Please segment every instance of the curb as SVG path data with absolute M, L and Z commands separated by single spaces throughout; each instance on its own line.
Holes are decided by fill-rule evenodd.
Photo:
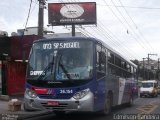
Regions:
M 11 98 L 7 95 L 0 95 L 0 100 L 7 101 L 11 100 L 9 99 Z

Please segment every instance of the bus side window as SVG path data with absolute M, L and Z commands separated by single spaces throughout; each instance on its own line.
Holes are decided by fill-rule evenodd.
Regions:
M 106 59 L 106 56 L 104 52 L 100 52 L 99 55 L 99 61 L 101 68 L 100 66 L 101 71 L 105 72 Z
M 97 50 L 96 48 L 97 54 L 97 60 L 96 67 L 97 75 L 97 79 L 101 79 L 100 78 L 105 76 L 106 74 L 106 54 L 103 50 L 102 52 L 102 49 L 100 45 L 97 45 Z
M 115 59 L 114 61 L 115 57 L 114 59 L 114 54 L 113 54 L 109 52 L 108 53 L 108 62 L 112 63 L 113 65 L 114 63 Z
M 126 70 L 129 72 L 131 72 L 130 66 L 131 68 L 130 64 L 126 64 Z
M 119 66 L 117 67 L 122 67 L 121 63 L 121 59 L 116 56 L 115 57 L 115 65 Z

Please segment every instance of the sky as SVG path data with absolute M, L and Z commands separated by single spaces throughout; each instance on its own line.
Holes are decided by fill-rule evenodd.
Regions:
M 160 26 L 160 0 L 48 0 L 46 3 L 46 8 L 44 11 L 44 27 L 57 33 L 66 33 L 71 32 L 70 26 L 59 26 L 47 27 L 48 23 L 48 12 L 47 5 L 48 3 L 67 2 L 96 2 L 97 8 L 97 25 L 88 25 L 76 26 L 76 32 L 81 32 L 88 36 L 95 37 L 100 39 L 117 51 L 124 56 L 132 60 L 136 59 L 141 60 L 144 58 L 148 57 L 148 54 L 158 54 L 156 55 L 150 55 L 150 58 L 156 60 L 160 57 Z M 17 32 L 17 29 L 23 29 L 26 27 L 34 27 L 38 25 L 38 0 L 32 0 L 31 9 L 29 16 L 28 23 L 27 20 L 28 13 L 31 0 L 1 0 L 0 5 L 1 8 L 0 13 L 0 30 L 7 31 L 10 36 L 12 32 Z

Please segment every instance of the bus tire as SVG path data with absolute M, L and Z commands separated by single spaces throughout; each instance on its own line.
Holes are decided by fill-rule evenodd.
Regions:
M 105 100 L 104 107 L 103 111 L 102 112 L 103 115 L 107 115 L 111 113 L 112 102 L 112 98 L 110 94 Z

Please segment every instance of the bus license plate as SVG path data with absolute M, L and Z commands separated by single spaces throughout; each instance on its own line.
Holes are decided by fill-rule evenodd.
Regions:
M 51 106 L 58 106 L 59 104 L 59 102 L 57 101 L 48 101 L 48 105 Z

